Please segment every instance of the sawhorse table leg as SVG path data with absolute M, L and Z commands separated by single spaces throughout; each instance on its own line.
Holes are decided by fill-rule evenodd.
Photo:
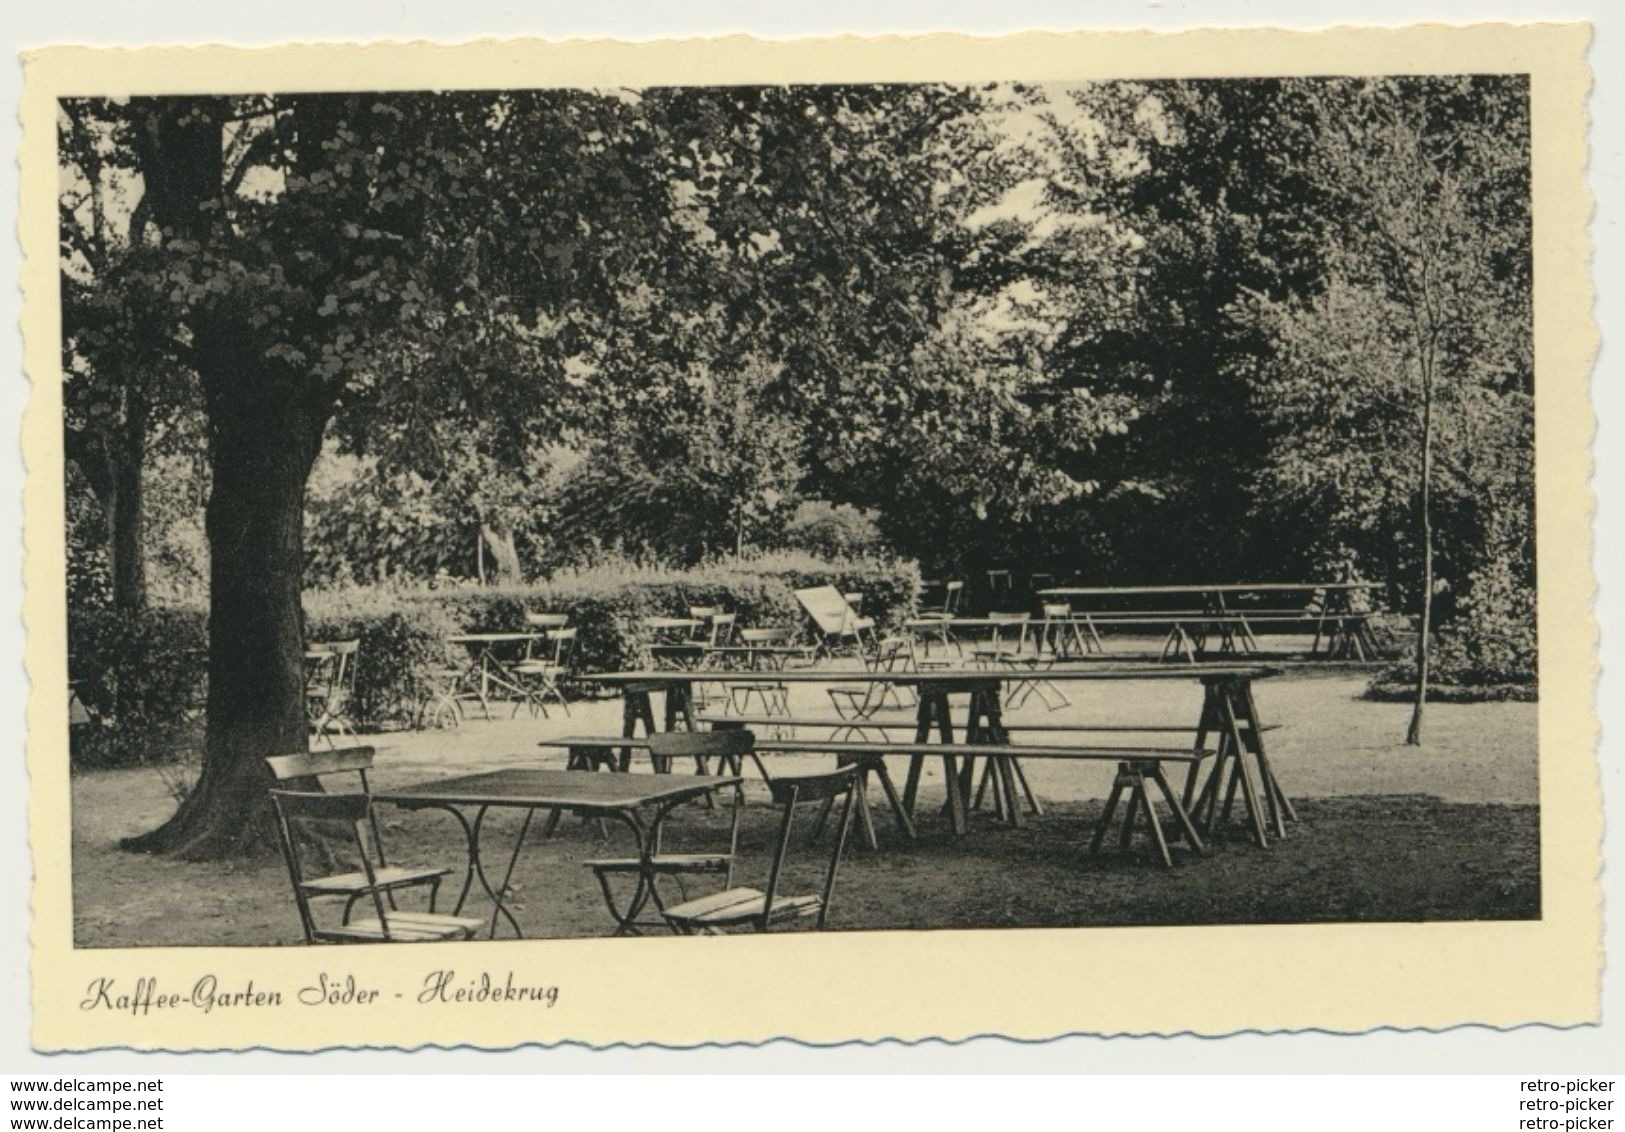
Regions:
M 1042 816 L 1042 806 L 1031 789 L 1017 759 L 1009 757 L 994 757 L 986 760 L 981 786 L 977 789 L 975 806 L 980 807 L 989 783 L 993 786 L 995 807 L 1000 817 L 1014 827 L 1020 828 L 1024 823 L 1020 799 L 1024 796 L 1031 813 Z M 965 735 L 968 744 L 1009 744 L 1009 735 L 1003 724 L 999 682 L 995 681 L 971 690 Z M 962 774 L 962 793 L 969 798 L 973 780 L 973 760 L 967 757 Z
M 1131 842 L 1137 816 L 1142 815 L 1164 865 L 1171 868 L 1173 863 L 1168 841 L 1146 787 L 1148 779 L 1158 790 L 1174 816 L 1187 843 L 1198 854 L 1205 853 L 1205 847 L 1189 814 L 1172 788 L 1157 760 L 1132 760 L 1119 763 L 1116 777 L 1092 838 L 1090 854 L 1098 856 L 1118 805 L 1126 790 L 1128 794 L 1119 846 L 1126 850 Z
M 952 749 L 954 743 L 953 728 L 949 712 L 949 689 L 942 685 L 922 683 L 918 691 L 917 725 L 915 742 L 922 743 L 929 741 L 932 730 L 936 730 L 941 745 L 947 801 L 946 805 L 952 830 L 957 836 L 967 832 L 966 799 L 961 789 L 961 778 L 957 758 Z M 926 755 L 911 756 L 903 797 L 904 807 L 912 818 Z
M 1267 848 L 1271 831 L 1277 838 L 1286 836 L 1285 822 L 1298 820 L 1264 750 L 1263 731 L 1249 680 L 1228 677 L 1205 680 L 1204 702 L 1197 729 L 1196 748 L 1201 750 L 1209 734 L 1218 733 L 1219 741 L 1214 766 L 1199 793 L 1195 789 L 1200 764 L 1193 764 L 1184 788 L 1185 806 L 1192 815 L 1203 815 L 1203 825 L 1211 833 L 1217 820 L 1228 818 L 1239 790 L 1256 845 Z

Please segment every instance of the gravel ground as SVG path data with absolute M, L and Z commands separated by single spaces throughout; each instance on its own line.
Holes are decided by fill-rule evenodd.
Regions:
M 1358 700 L 1365 676 L 1344 671 L 1297 674 L 1258 683 L 1257 699 L 1264 721 L 1282 725 L 1268 736 L 1272 762 L 1304 819 L 1286 840 L 1261 853 L 1236 832 L 1221 839 L 1205 860 L 1183 855 L 1172 872 L 1152 865 L 1143 844 L 1091 860 L 1085 853 L 1088 832 L 1112 777 L 1107 764 L 1028 763 L 1027 771 L 1048 812 L 1024 831 L 1009 831 L 980 816 L 962 840 L 947 835 L 933 813 L 941 798 L 939 770 L 928 766 L 922 794 L 920 841 L 902 844 L 877 809 L 883 849 L 849 853 L 830 927 L 838 930 L 1016 926 L 1512 918 L 1539 915 L 1536 704 L 1430 705 L 1426 746 L 1403 746 L 1407 708 Z M 152 770 L 87 773 L 73 777 L 75 939 L 79 946 L 279 944 L 297 942 L 297 923 L 279 859 L 194 865 L 119 851 L 118 838 L 156 826 L 174 805 Z M 472 720 L 453 730 L 368 737 L 380 748 L 375 787 L 511 765 L 559 765 L 563 755 L 534 746 L 548 735 L 617 733 L 618 700 L 574 704 L 571 718 Z M 532 835 L 515 876 L 515 909 L 529 934 L 552 937 L 603 934 L 610 925 L 591 878 L 578 862 L 606 849 L 594 826 L 567 822 L 550 842 Z M 1051 713 L 1032 702 L 1010 715 L 1013 722 L 1165 722 L 1195 720 L 1201 696 L 1194 683 L 1067 684 L 1073 706 Z M 462 866 L 461 840 L 448 817 L 425 813 L 389 818 L 386 831 L 395 859 Z M 721 815 L 694 808 L 668 822 L 669 848 L 714 847 L 726 837 Z M 765 863 L 771 815 L 760 806 L 747 809 L 741 880 Z M 794 689 L 792 711 L 803 716 L 831 714 L 819 688 Z M 490 846 L 509 846 L 518 819 L 505 813 L 490 821 Z M 808 852 L 798 868 L 815 870 L 817 854 Z

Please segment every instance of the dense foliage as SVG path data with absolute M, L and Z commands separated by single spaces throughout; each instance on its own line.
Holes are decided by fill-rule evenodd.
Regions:
M 199 606 L 153 608 L 134 615 L 105 609 L 78 610 L 70 617 L 68 637 L 74 694 L 83 710 L 80 721 L 70 726 L 70 753 L 75 766 L 133 765 L 165 762 L 189 750 L 195 752 L 201 739 L 207 636 L 206 616 Z
M 655 240 L 666 255 L 641 265 L 672 290 L 604 291 L 599 314 L 556 291 L 541 335 L 503 320 L 446 342 L 456 311 L 407 302 L 434 333 L 401 326 L 380 342 L 311 483 L 306 572 L 321 584 L 502 574 L 483 532 L 513 546 L 520 574 L 531 578 L 611 552 L 687 565 L 714 554 L 797 543 L 793 517 L 805 498 L 869 510 L 890 546 L 940 572 L 972 573 L 1017 561 L 1098 581 L 1308 575 L 1345 562 L 1394 584 L 1390 597 L 1415 610 L 1416 354 L 1408 296 L 1434 280 L 1442 301 L 1429 344 L 1463 366 L 1443 377 L 1438 548 L 1445 620 L 1469 574 L 1498 547 L 1485 525 L 1529 506 L 1531 398 L 1526 89 L 1517 79 L 1124 82 L 1078 88 L 669 90 L 608 108 L 590 96 L 536 103 L 535 128 L 598 127 L 580 160 L 606 160 L 612 121 L 636 162 L 616 168 L 640 194 L 636 223 L 682 228 L 695 243 Z M 201 539 L 163 535 L 187 517 L 159 514 L 149 544 L 180 542 L 156 573 L 201 581 Z M 536 435 L 537 408 L 502 386 L 502 365 L 523 367 L 562 446 Z M 543 262 L 575 262 L 584 249 L 572 240 Z M 440 392 L 452 392 L 468 412 L 437 413 Z M 100 373 L 88 348 L 74 353 L 77 370 Z M 104 542 L 85 524 L 79 547 Z M 468 398 L 503 396 L 488 412 Z
M 886 545 L 878 525 L 876 512 L 844 504 L 831 504 L 822 500 L 803 500 L 790 515 L 782 530 L 782 539 L 786 547 L 807 552 L 818 557 L 834 559 L 880 555 Z

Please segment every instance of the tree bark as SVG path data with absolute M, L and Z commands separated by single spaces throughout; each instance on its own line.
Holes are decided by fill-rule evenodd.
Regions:
M 111 464 L 111 497 L 107 502 L 108 540 L 113 606 L 119 613 L 135 613 L 144 609 L 146 602 L 143 505 L 144 493 L 144 463 L 149 407 L 138 389 L 131 388 L 126 395 L 123 419 L 117 430 Z
M 291 341 L 308 350 L 321 331 L 313 324 L 280 325 L 268 334 L 239 306 L 197 295 L 182 316 L 191 338 L 190 357 L 201 384 L 209 433 L 211 489 L 204 519 L 210 550 L 209 662 L 203 768 L 197 783 L 170 821 L 150 833 L 124 841 L 125 848 L 208 860 L 269 850 L 275 844 L 263 757 L 308 750 L 308 723 L 304 698 L 303 515 L 306 486 L 337 393 L 320 378 L 274 356 L 269 347 Z M 142 202 L 167 238 L 188 239 L 198 248 L 177 254 L 205 256 L 216 238 L 225 186 L 223 131 L 231 116 L 229 99 L 203 97 L 142 102 L 131 132 L 145 186 Z M 312 98 L 298 101 L 293 131 L 299 140 L 298 171 L 309 172 L 329 159 L 323 144 L 340 129 L 343 107 L 334 99 Z M 306 186 L 318 203 L 330 190 Z
M 1420 746 L 1422 740 L 1422 731 L 1430 674 L 1431 649 L 1430 645 L 1432 601 L 1434 585 L 1434 553 L 1431 514 L 1431 495 L 1433 411 L 1433 385 L 1431 364 L 1425 362 L 1423 372 L 1422 431 L 1422 460 L 1420 494 L 1420 528 L 1422 545 L 1421 604 L 1419 631 L 1416 651 L 1417 679 L 1414 705 L 1406 737 L 1406 745 Z
M 519 558 L 512 531 L 497 523 L 488 521 L 481 524 L 480 535 L 484 546 L 490 547 L 492 566 L 489 579 L 497 584 L 516 583 L 521 580 L 522 572 Z M 487 580 L 481 559 L 481 582 Z
M 274 844 L 263 757 L 307 750 L 308 728 L 304 699 L 304 630 L 302 604 L 304 494 L 325 421 L 305 400 L 244 374 L 230 396 L 214 399 L 210 413 L 213 479 L 205 520 L 211 550 L 208 685 L 204 761 L 201 777 L 172 819 L 159 829 L 124 843 L 130 849 L 169 852 L 188 859 L 211 859 L 266 851 Z

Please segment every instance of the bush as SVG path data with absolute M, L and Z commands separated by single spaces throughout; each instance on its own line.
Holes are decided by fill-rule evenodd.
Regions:
M 1538 671 L 1533 587 L 1520 581 L 1508 562 L 1493 559 L 1470 576 L 1468 588 L 1458 607 L 1457 616 L 1442 628 L 1435 641 L 1430 678 L 1430 698 L 1461 702 L 1474 700 L 1535 699 Z M 1372 683 L 1371 697 L 1381 699 L 1408 699 L 1414 695 L 1416 668 L 1413 656 L 1381 673 Z
M 865 613 L 889 628 L 911 614 L 918 575 L 915 565 L 866 560 L 830 563 L 801 553 L 784 552 L 736 563 L 717 563 L 685 571 L 610 563 L 559 575 L 545 584 L 499 588 L 400 589 L 382 586 L 313 591 L 304 597 L 307 641 L 360 640 L 351 717 L 358 727 L 370 730 L 410 722 L 433 689 L 433 671 L 467 660 L 445 639 L 459 632 L 520 631 L 526 610 L 567 612 L 579 631 L 574 665 L 582 673 L 647 666 L 639 624 L 645 616 L 681 614 L 691 605 L 719 605 L 737 613 L 740 625 L 803 627 L 806 619 L 792 591 L 824 583 L 865 594 Z M 201 607 L 157 607 L 137 619 L 79 610 L 70 619 L 70 648 L 78 694 L 95 721 L 73 728 L 72 757 L 77 767 L 160 763 L 179 751 L 200 748 L 208 615 Z
M 822 500 L 807 500 L 799 504 L 783 529 L 783 540 L 786 547 L 828 559 L 852 559 L 878 555 L 887 547 L 878 525 L 876 512 L 861 509 L 845 504 L 831 504 Z
M 163 763 L 201 746 L 203 702 L 207 667 L 207 616 L 201 608 L 184 606 L 152 609 L 138 616 L 116 615 L 109 610 L 76 610 L 69 618 L 70 675 L 76 695 L 91 717 L 89 722 L 70 727 L 70 758 L 75 767 L 124 766 Z
M 207 666 L 207 611 L 191 606 L 154 607 L 140 617 L 116 617 L 107 612 L 77 611 L 70 619 L 71 672 L 77 696 L 92 719 L 69 730 L 72 764 L 80 768 L 163 764 L 201 750 Z M 352 717 L 357 726 L 372 729 L 410 721 L 431 687 L 431 673 L 448 662 L 447 636 L 461 629 L 443 609 L 408 604 L 386 591 L 355 590 L 306 596 L 307 640 L 360 639 Z
M 1470 575 L 1468 587 L 1457 617 L 1440 637 L 1439 668 L 1450 675 L 1453 683 L 1468 686 L 1499 684 L 1534 686 L 1537 679 L 1536 617 L 1532 584 L 1521 579 L 1509 561 L 1499 558 L 1490 560 Z

